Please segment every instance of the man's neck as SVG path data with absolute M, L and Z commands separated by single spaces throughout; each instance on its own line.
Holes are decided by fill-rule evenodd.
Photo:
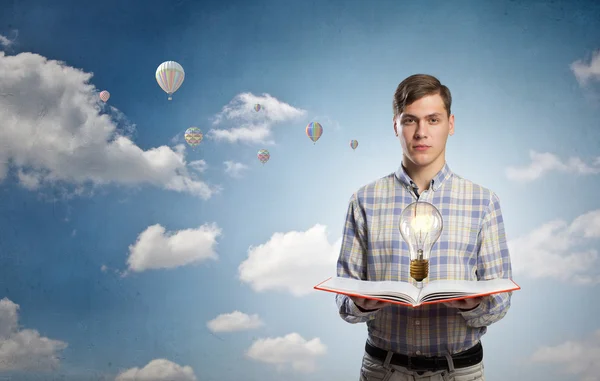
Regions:
M 445 163 L 445 159 L 443 158 L 440 160 L 432 163 L 428 166 L 424 167 L 416 166 L 405 157 L 404 156 L 402 164 L 407 174 L 419 188 L 419 192 L 425 191 L 429 188 L 431 181 L 440 170 L 444 167 Z

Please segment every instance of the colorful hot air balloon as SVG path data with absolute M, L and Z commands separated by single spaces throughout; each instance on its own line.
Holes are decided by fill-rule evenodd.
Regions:
M 262 107 L 260 104 L 255 104 L 254 109 L 256 112 L 260 111 Z
M 351 140 L 350 143 L 350 147 L 354 150 L 356 149 L 358 145 L 358 141 L 356 140 Z
M 168 95 L 168 100 L 172 100 L 172 94 L 178 90 L 184 80 L 185 74 L 184 70 L 180 64 L 174 61 L 166 61 L 161 64 L 158 67 L 155 74 L 156 79 L 159 85 Z
M 194 148 L 199 145 L 203 138 L 203 135 L 201 131 L 198 127 L 189 127 L 185 132 L 184 136 L 187 143 L 193 148 Z
M 110 93 L 107 91 L 105 90 L 100 92 L 99 97 L 103 102 L 107 102 L 110 97 Z
M 270 155 L 269 151 L 265 149 L 261 149 L 260 151 L 259 149 L 257 156 L 259 160 L 263 165 L 270 159 Z
M 312 122 L 307 125 L 306 129 L 306 133 L 309 138 L 315 143 L 321 136 L 323 132 L 323 129 L 320 123 L 316 122 Z

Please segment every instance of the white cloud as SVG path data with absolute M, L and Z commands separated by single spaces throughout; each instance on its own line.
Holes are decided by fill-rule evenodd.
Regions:
M 259 339 L 253 343 L 246 353 L 247 356 L 257 361 L 275 365 L 282 372 L 286 367 L 291 366 L 294 370 L 305 373 L 315 372 L 316 368 L 316 359 L 320 356 L 326 355 L 327 348 L 318 337 L 308 341 L 295 332 L 282 337 Z
M 210 331 L 215 333 L 220 332 L 230 332 L 257 329 L 264 324 L 257 314 L 251 315 L 246 314 L 239 311 L 235 311 L 231 313 L 218 315 L 215 319 L 208 322 L 207 325 Z
M 165 359 L 155 359 L 148 363 L 145 367 L 141 368 L 135 367 L 122 372 L 116 377 L 115 381 L 198 381 L 191 366 L 181 366 L 175 363 Z
M 509 179 L 517 181 L 532 181 L 537 179 L 546 173 L 553 171 L 557 171 L 565 173 L 585 175 L 592 174 L 600 174 L 600 156 L 589 164 L 585 163 L 582 159 L 575 157 L 570 157 L 567 161 L 563 161 L 557 156 L 551 153 L 539 153 L 532 150 L 530 152 L 531 163 L 527 166 L 523 167 L 510 167 L 506 169 L 506 174 Z
M 318 224 L 304 232 L 293 231 L 286 233 L 275 233 L 269 241 L 256 247 L 250 247 L 248 251 L 248 258 L 239 265 L 239 279 L 249 284 L 254 290 L 259 292 L 269 290 L 287 291 L 296 296 L 306 295 L 314 291 L 313 287 L 318 283 L 335 274 L 337 261 L 341 246 L 341 238 L 333 244 L 329 242 L 325 226 Z
M 580 376 L 580 381 L 597 381 L 600 373 L 600 341 L 600 330 L 596 330 L 590 337 L 579 341 L 568 341 L 555 346 L 544 346 L 535 351 L 530 360 L 535 363 L 547 363 L 552 364 L 560 368 L 562 372 Z
M 18 322 L 18 315 L 19 305 L 6 298 L 0 299 L 0 371 L 31 370 L 41 371 L 54 370 L 59 366 L 59 352 L 66 348 L 67 344 L 61 341 L 51 339 L 41 336 L 37 330 L 29 329 L 20 329 Z
M 0 35 L 0 46 L 6 48 L 7 48 L 13 45 L 15 41 L 16 35 L 14 39 L 10 39 L 7 37 L 3 35 Z M 17 33 L 19 32 L 15 31 L 13 32 Z
M 221 229 L 215 224 L 205 224 L 195 229 L 186 229 L 168 233 L 165 228 L 159 224 L 151 225 L 139 235 L 135 244 L 129 246 L 128 271 L 142 272 L 146 270 L 163 268 L 168 269 L 201 262 L 210 259 L 217 259 L 218 257 L 215 251 L 217 237 L 221 235 Z
M 580 85 L 584 86 L 593 80 L 600 80 L 600 50 L 598 50 L 593 53 L 589 63 L 588 63 L 583 60 L 578 60 L 572 63 L 570 67 Z
M 171 138 L 170 142 L 174 145 L 181 144 L 185 142 L 184 136 L 184 132 L 180 132 Z
M 220 190 L 218 186 L 210 186 L 198 178 L 197 169 L 185 163 L 185 148 L 182 144 L 172 148 L 164 146 L 143 150 L 131 140 L 135 127 L 123 114 L 113 107 L 99 101 L 96 89 L 89 83 L 92 75 L 58 61 L 49 60 L 37 54 L 23 53 L 13 56 L 0 52 L 0 124 L 0 181 L 10 174 L 9 169 L 13 169 L 20 184 L 27 189 L 34 190 L 48 185 L 74 187 L 80 195 L 82 187 L 112 184 L 126 186 L 150 185 L 177 192 L 183 192 L 207 199 Z
M 551 278 L 566 282 L 571 282 L 581 284 L 595 284 L 600 283 L 600 262 L 597 250 L 589 248 L 589 243 L 594 239 L 600 238 L 600 209 L 578 216 L 570 225 L 562 220 L 553 220 L 532 231 L 528 234 L 508 242 L 514 273 L 521 274 L 534 278 Z
M 210 130 L 208 134 L 212 139 L 234 143 L 239 142 L 250 143 L 273 144 L 271 137 L 271 133 L 272 127 L 276 124 L 289 121 L 293 121 L 299 117 L 305 115 L 306 111 L 294 107 L 275 98 L 268 94 L 258 96 L 251 93 L 240 93 L 214 117 L 213 126 L 227 125 L 227 128 L 215 128 Z M 255 104 L 260 104 L 263 108 L 257 112 L 254 109 Z
M 225 173 L 226 173 L 232 177 L 240 177 L 243 171 L 249 168 L 248 167 L 248 166 L 242 163 L 230 161 L 226 161 L 224 162 L 225 168 Z
M 197 173 L 201 173 L 205 172 L 208 167 L 208 164 L 203 160 L 197 160 L 189 163 L 188 166 L 189 167 L 195 171 L 199 172 Z

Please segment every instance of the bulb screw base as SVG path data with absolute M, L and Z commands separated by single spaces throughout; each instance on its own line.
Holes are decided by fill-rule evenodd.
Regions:
M 428 260 L 424 260 L 411 260 L 410 265 L 410 276 L 418 282 L 420 282 L 428 276 L 429 262 Z

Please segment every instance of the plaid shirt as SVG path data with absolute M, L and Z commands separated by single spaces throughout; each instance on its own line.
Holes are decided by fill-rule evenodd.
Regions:
M 337 268 L 337 276 L 373 281 L 398 281 L 416 284 L 409 274 L 409 250 L 398 229 L 400 214 L 407 205 L 418 200 L 428 202 L 437 207 L 443 218 L 443 229 L 440 237 L 431 249 L 429 275 L 423 282 L 441 279 L 485 280 L 496 278 L 511 278 L 512 272 L 499 200 L 496 194 L 453 173 L 447 164 L 433 179 L 428 190 L 417 196 L 417 187 L 401 166 L 397 171 L 359 189 L 350 199 Z M 367 323 L 369 343 L 380 348 L 407 355 L 442 356 L 446 353 L 452 354 L 472 348 L 485 333 L 489 325 L 502 319 L 509 309 L 512 292 L 485 296 L 483 302 L 473 310 L 463 311 L 440 304 L 426 305 L 416 308 L 392 304 L 373 312 L 361 312 L 348 296 L 335 294 L 340 316 L 349 323 Z

